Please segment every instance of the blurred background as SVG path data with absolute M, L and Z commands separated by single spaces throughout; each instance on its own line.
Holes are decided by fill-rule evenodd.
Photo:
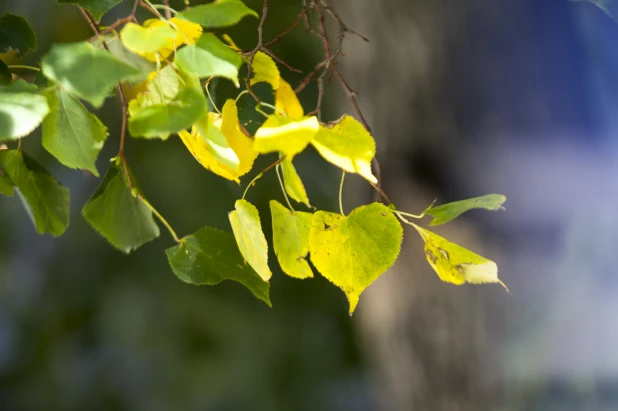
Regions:
M 40 147 L 39 132 L 23 140 L 26 149 L 72 191 L 72 224 L 63 237 L 38 236 L 17 198 L 0 198 L 0 410 L 359 410 L 435 410 L 442 411 L 529 410 L 618 410 L 618 279 L 614 257 L 618 248 L 618 95 L 618 23 L 592 3 L 561 0 L 338 0 L 330 2 L 349 26 L 372 40 L 369 44 L 349 35 L 340 67 L 358 96 L 378 144 L 385 190 L 399 208 L 417 214 L 436 198 L 441 203 L 495 192 L 507 195 L 506 213 L 472 212 L 435 231 L 497 262 L 511 295 L 496 285 L 459 287 L 440 282 L 424 259 L 421 239 L 408 227 L 398 263 L 364 292 L 354 318 L 349 318 L 344 294 L 319 275 L 310 280 L 295 280 L 276 271 L 271 282 L 272 310 L 239 285 L 228 281 L 216 287 L 192 287 L 176 279 L 163 252 L 174 243 L 167 233 L 128 256 L 115 251 L 85 223 L 79 211 L 100 182 L 91 175 L 64 168 Z M 145 194 L 182 236 L 207 225 L 228 229 L 227 213 L 245 188 L 217 177 L 200 167 L 176 137 L 165 142 L 131 139 L 127 146 L 129 160 Z M 52 43 L 82 40 L 93 35 L 75 7 L 46 0 L 0 0 L 0 11 L 21 14 L 31 22 L 39 38 L 39 51 L 19 61 L 35 65 Z M 295 161 L 314 206 L 335 211 L 340 173 L 309 149 Z M 320 43 L 300 26 L 272 49 L 292 66 L 308 71 L 323 58 Z M 97 167 L 102 172 L 117 149 L 120 120 L 118 100 L 110 98 L 98 114 L 111 132 Z M 293 22 L 302 0 L 272 0 L 264 38 L 270 39 Z M 266 235 L 270 236 L 268 200 L 282 197 L 273 174 L 262 179 L 247 197 L 260 208 Z M 345 188 L 345 209 L 372 201 L 371 186 L 350 175 Z M 325 120 L 352 110 L 336 83 L 328 86 Z M 226 30 L 243 49 L 255 46 L 257 20 L 245 19 L 240 28 Z M 106 25 L 130 12 L 126 1 L 103 18 Z M 316 89 L 314 84 L 299 95 L 307 109 L 315 105 Z M 300 77 L 281 68 L 284 77 L 296 86 Z M 618 11 L 612 0 L 600 2 L 607 12 Z M 261 0 L 246 0 L 248 6 L 261 11 Z M 257 171 L 274 160 L 267 156 L 256 167 Z

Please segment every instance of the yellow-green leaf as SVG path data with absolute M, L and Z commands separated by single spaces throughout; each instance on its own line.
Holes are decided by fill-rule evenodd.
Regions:
M 470 210 L 478 208 L 483 208 L 489 210 L 504 210 L 502 206 L 506 199 L 505 195 L 495 194 L 490 194 L 482 196 L 458 201 L 445 204 L 435 207 L 430 206 L 423 212 L 434 217 L 434 218 L 429 225 L 434 226 L 446 223 L 454 219 L 463 213 Z
M 393 265 L 400 251 L 403 232 L 401 225 L 388 207 L 378 202 L 354 209 L 348 217 L 320 210 L 314 214 L 310 236 L 310 257 L 313 264 L 322 275 L 344 291 L 350 303 L 350 315 L 355 311 L 361 292 Z
M 271 199 L 270 204 L 272 217 L 273 233 L 273 246 L 282 270 L 287 274 L 292 277 L 303 279 L 313 277 L 312 271 L 307 261 L 307 257 L 309 252 L 309 236 L 313 214 L 305 212 L 291 211 L 276 201 Z
M 175 50 L 185 44 L 194 44 L 197 39 L 202 35 L 202 27 L 199 25 L 186 20 L 181 19 L 174 17 L 169 20 L 151 19 L 144 22 L 144 27 L 150 31 L 159 27 L 171 27 L 174 31 L 174 36 L 168 39 L 167 43 L 163 46 L 152 52 L 140 54 L 147 59 L 154 62 L 167 59 Z
M 210 119 L 210 113 L 206 113 L 196 122 L 195 126 L 198 132 L 203 138 L 207 148 L 209 151 L 218 162 L 230 168 L 234 171 L 237 171 L 240 163 L 240 161 L 234 150 L 230 146 L 226 137 L 219 128 L 216 127 Z
M 278 114 L 274 114 L 269 117 L 256 132 L 254 146 L 255 150 L 261 153 L 280 152 L 286 155 L 291 159 L 297 154 L 303 151 L 316 135 L 319 128 L 319 122 L 315 116 L 292 119 Z
M 417 229 L 425 241 L 425 252 L 427 260 L 442 281 L 448 282 L 453 284 L 460 285 L 466 282 L 473 284 L 492 283 L 498 283 L 508 289 L 498 277 L 498 268 L 496 263 L 470 251 L 434 233 L 419 227 Z
M 373 138 L 362 124 L 349 115 L 346 115 L 330 126 L 321 126 L 312 143 L 323 158 L 347 172 L 352 173 L 357 173 L 372 183 L 376 184 L 377 180 L 371 171 L 371 162 L 376 153 L 376 146 Z
M 248 263 L 258 274 L 264 281 L 269 281 L 272 274 L 268 266 L 268 245 L 264 233 L 263 233 L 257 208 L 246 200 L 242 199 L 235 202 L 235 211 L 229 212 L 229 218 L 237 244 L 242 255 Z
M 123 28 L 120 33 L 120 38 L 125 47 L 134 53 L 143 56 L 149 53 L 154 53 L 160 49 L 167 47 L 177 37 L 177 33 L 171 26 L 164 24 L 152 25 L 148 27 L 143 27 L 135 23 L 129 22 Z
M 222 109 L 220 128 L 222 132 L 226 137 L 230 146 L 235 152 L 238 157 L 240 162 L 237 171 L 238 176 L 244 175 L 250 171 L 258 154 L 253 147 L 253 140 L 241 131 L 239 125 L 238 111 L 236 103 L 233 99 L 228 99 Z M 215 120 L 215 125 L 219 124 Z
M 305 188 L 292 162 L 287 158 L 281 162 L 281 166 L 283 173 L 284 187 L 288 195 L 294 200 L 305 204 L 309 207 L 311 207 L 309 201 Z
M 252 85 L 259 82 L 267 82 L 272 86 L 273 90 L 278 90 L 280 83 L 280 73 L 274 60 L 266 54 L 260 51 L 258 51 L 254 56 L 251 66 L 252 70 L 252 77 L 250 83 Z
M 294 91 L 288 82 L 280 78 L 279 87 L 276 91 L 275 98 L 275 106 L 289 117 L 298 118 L 304 115 L 303 109 Z
M 258 14 L 253 10 L 249 8 L 240 0 L 217 0 L 207 4 L 190 7 L 179 13 L 179 17 L 192 21 L 208 28 L 221 27 L 225 27 L 233 25 L 239 22 L 243 17 L 248 16 L 258 17 Z

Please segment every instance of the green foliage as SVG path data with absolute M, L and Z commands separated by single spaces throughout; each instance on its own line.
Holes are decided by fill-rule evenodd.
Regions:
M 63 234 L 69 225 L 70 203 L 70 196 L 69 189 L 63 186 L 40 165 L 33 159 L 19 150 L 0 150 L 0 162 L 4 171 L 16 187 L 26 209 L 35 225 L 37 232 L 42 234 L 47 233 L 57 237 Z
M 107 172 L 101 184 L 82 210 L 83 216 L 95 230 L 108 240 L 113 246 L 123 252 L 128 253 L 159 236 L 159 229 L 153 218 L 152 211 L 137 194 L 139 193 L 134 176 L 129 172 L 131 179 L 130 183 L 121 163 L 120 159 L 116 159 Z
M 34 32 L 26 20 L 22 17 L 9 13 L 5 13 L 0 18 L 0 53 L 6 52 L 9 50 L 14 50 L 20 53 L 24 53 L 35 50 L 37 46 L 37 39 Z
M 208 28 L 227 27 L 237 24 L 243 17 L 248 16 L 258 17 L 258 13 L 247 7 L 241 0 L 215 0 L 214 2 L 189 8 L 183 12 L 179 13 L 178 17 L 183 18 Z
M 89 11 L 98 22 L 103 15 L 113 7 L 118 4 L 124 0 L 57 0 L 58 3 L 63 4 L 74 4 L 83 8 Z
M 90 170 L 95 176 L 99 175 L 95 165 L 96 159 L 108 135 L 107 129 L 96 116 L 88 111 L 78 100 L 62 89 L 56 89 L 46 93 L 50 111 L 43 123 L 43 130 L 42 143 L 45 149 L 67 167 Z
M 14 195 L 14 186 L 10 178 L 3 174 L 5 172 L 1 172 L 0 175 L 0 194 L 10 197 Z
M 229 48 L 215 36 L 211 32 L 201 36 L 195 44 L 186 46 L 179 50 L 175 60 L 177 65 L 186 72 L 202 78 L 214 76 L 223 77 L 231 80 L 238 88 L 238 69 L 242 61 L 240 56 Z
M 21 138 L 31 133 L 43 120 L 49 111 L 47 100 L 41 95 L 36 92 L 36 86 L 29 84 L 22 80 L 19 80 L 7 86 L 0 87 L 0 141 Z
M 258 298 L 271 306 L 269 294 L 270 284 L 266 282 L 248 265 L 244 261 L 238 249 L 234 236 L 230 233 L 209 227 L 204 227 L 192 235 L 182 238 L 179 245 L 170 248 L 166 250 L 169 262 L 174 272 L 181 280 L 190 284 L 201 285 L 215 285 L 224 280 L 234 280 L 244 285 Z
M 309 235 L 311 227 L 313 215 L 310 213 L 290 210 L 274 200 L 270 200 L 270 205 L 273 229 L 273 246 L 282 270 L 287 274 L 292 277 L 303 279 L 313 277 L 312 271 L 307 261 L 307 257 L 309 253 Z
M 12 80 L 12 74 L 10 70 L 6 64 L 1 60 L 0 61 L 0 86 L 4 86 L 10 84 Z
M 505 195 L 494 194 L 490 194 L 482 196 L 449 203 L 435 207 L 430 206 L 423 212 L 434 217 L 434 218 L 429 225 L 434 226 L 446 223 L 456 218 L 465 212 L 473 209 L 482 208 L 489 210 L 504 210 L 502 206 L 506 199 Z
M 121 40 L 127 49 L 137 54 L 142 53 L 152 53 L 166 46 L 170 39 L 176 38 L 176 31 L 168 25 L 152 26 L 146 28 L 134 23 L 130 22 L 123 27 L 120 33 Z

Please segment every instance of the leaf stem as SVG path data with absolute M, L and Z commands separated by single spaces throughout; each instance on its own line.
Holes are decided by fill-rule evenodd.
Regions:
M 295 214 L 295 211 L 291 204 L 284 186 L 284 183 L 280 172 L 281 164 L 276 165 L 276 172 L 282 191 L 286 201 L 289 207 L 293 214 Z
M 249 93 L 249 91 L 247 90 L 243 90 L 243 91 L 239 93 L 235 100 L 236 104 L 240 98 L 244 95 Z
M 166 5 L 160 4 L 151 4 L 152 7 L 156 9 L 159 9 L 164 10 L 167 12 L 169 12 L 175 15 L 178 13 L 176 10 Z
M 422 218 L 426 215 L 425 212 L 422 213 L 418 215 L 413 214 L 404 212 L 399 210 L 393 210 L 394 213 L 417 219 L 421 219 Z
M 219 114 L 221 114 L 221 112 L 216 105 L 213 99 L 209 90 L 209 86 L 210 78 L 204 85 L 204 87 L 210 102 L 212 105 L 215 111 Z
M 345 216 L 345 214 L 343 210 L 342 196 L 344 181 L 346 173 L 343 170 L 340 184 L 339 195 L 339 206 L 341 215 Z
M 268 166 L 255 176 L 247 186 L 243 194 L 242 199 L 244 199 L 250 187 L 252 187 L 258 179 L 262 177 L 265 173 L 282 162 L 284 160 L 285 160 L 286 156 L 284 155 Z
M 287 117 L 287 114 L 282 111 L 275 106 L 268 103 L 266 103 L 261 101 L 260 100 L 259 105 L 270 108 L 282 115 Z
M 19 69 L 26 69 L 35 71 L 40 72 L 41 70 L 41 69 L 36 67 L 25 65 L 8 65 L 7 67 L 10 69 L 14 68 Z
M 163 216 L 141 195 L 139 194 L 136 196 L 146 205 L 168 230 L 172 237 L 177 243 L 178 243 L 182 242 L 178 236 L 171 226 Z
M 426 243 L 425 231 L 424 229 L 408 220 L 400 214 L 395 211 L 393 211 L 398 218 L 403 222 L 406 224 L 413 226 L 421 236 Z

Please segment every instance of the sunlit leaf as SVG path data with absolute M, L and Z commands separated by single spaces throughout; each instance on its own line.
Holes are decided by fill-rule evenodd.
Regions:
M 504 210 L 502 206 L 506 199 L 505 195 L 493 194 L 492 194 L 482 196 L 445 204 L 435 207 L 430 206 L 424 213 L 434 217 L 434 218 L 429 225 L 434 226 L 446 223 L 454 219 L 463 213 L 472 209 L 483 208 L 489 210 Z
M 371 162 L 376 152 L 376 148 L 374 139 L 362 125 L 351 116 L 346 115 L 330 126 L 321 126 L 312 143 L 323 158 L 347 172 L 352 173 L 357 173 L 372 183 L 376 184 L 377 180 L 371 171 Z
M 60 162 L 69 167 L 90 170 L 95 176 L 99 176 L 95 163 L 98 155 L 108 135 L 107 129 L 97 117 L 86 109 L 78 100 L 62 89 L 57 89 L 46 94 L 50 109 L 50 113 L 43 122 L 42 144 L 46 150 L 57 158 Z
M 196 122 L 195 126 L 198 132 L 203 138 L 207 148 L 216 161 L 230 168 L 232 171 L 237 172 L 240 162 L 239 158 L 235 152 L 231 147 L 226 137 L 220 129 L 220 119 L 218 128 L 214 123 L 217 116 L 213 113 L 206 113 Z
M 252 69 L 252 75 L 250 83 L 252 85 L 256 83 L 263 82 L 269 83 L 272 86 L 273 90 L 278 90 L 280 83 L 280 72 L 274 60 L 266 54 L 260 51 L 255 54 L 251 65 Z
M 45 97 L 36 93 L 36 86 L 29 84 L 21 79 L 6 86 L 0 87 L 0 141 L 4 140 L 15 139 L 28 135 L 40 124 L 49 112 L 49 107 Z
M 268 245 L 262 229 L 258 211 L 256 207 L 244 199 L 235 201 L 235 210 L 229 213 L 229 217 L 236 241 L 241 254 L 247 262 L 258 274 L 264 281 L 268 281 L 272 275 L 268 265 Z
M 0 18 L 0 53 L 4 53 L 10 50 L 14 50 L 20 53 L 25 53 L 36 49 L 37 45 L 36 35 L 28 23 L 23 17 L 10 13 L 5 13 Z
M 159 236 L 159 228 L 154 220 L 152 212 L 138 197 L 134 196 L 123 167 L 117 159 L 110 167 L 103 179 L 101 184 L 82 210 L 83 216 L 95 230 L 105 238 L 116 248 L 123 252 L 128 253 Z M 131 174 L 131 181 L 135 192 L 139 193 L 135 177 Z
M 10 178 L 1 172 L 0 173 L 0 194 L 2 194 L 10 197 L 14 195 L 14 186 Z M 1 164 L 0 162 L 0 166 L 1 168 Z
M 292 88 L 284 79 L 280 79 L 278 88 L 275 95 L 275 107 L 290 117 L 299 118 L 303 116 L 304 112 L 302 106 Z
M 317 119 L 315 116 L 293 119 L 277 114 L 272 114 L 268 118 L 257 131 L 255 135 L 254 147 L 259 153 L 280 152 L 287 155 L 290 160 L 297 154 L 303 151 L 306 147 L 314 138 L 320 127 Z
M 103 15 L 113 7 L 118 4 L 124 0 L 57 0 L 59 4 L 65 3 L 74 4 L 85 9 L 89 11 L 98 22 Z
M 61 184 L 44 168 L 32 158 L 19 150 L 0 150 L 0 164 L 7 175 L 14 184 L 26 210 L 34 223 L 37 231 L 42 234 L 48 233 L 54 236 L 59 236 L 63 234 L 69 225 L 70 207 L 70 190 Z
M 270 284 L 262 279 L 244 260 L 239 251 L 234 237 L 231 233 L 205 226 L 193 234 L 182 238 L 180 244 L 166 250 L 167 257 L 174 272 L 180 279 L 188 283 L 198 285 L 215 285 L 224 280 L 232 280 L 238 282 L 246 287 L 259 299 L 271 306 L 269 295 Z
M 273 229 L 273 246 L 282 270 L 291 277 L 299 278 L 303 279 L 313 277 L 313 273 L 307 261 L 307 257 L 309 252 L 309 236 L 313 215 L 307 212 L 291 211 L 276 201 L 271 199 L 270 205 Z
M 258 14 L 253 10 L 249 8 L 240 0 L 217 0 L 211 3 L 188 8 L 182 12 L 178 14 L 178 17 L 184 18 L 205 27 L 210 28 L 231 26 L 239 22 L 243 17 L 248 16 L 258 17 Z
M 144 28 L 151 30 L 163 27 L 171 27 L 174 31 L 174 35 L 168 38 L 167 43 L 155 51 L 142 53 L 143 57 L 150 61 L 154 62 L 167 59 L 175 50 L 186 44 L 193 45 L 202 34 L 202 28 L 200 25 L 181 19 L 175 17 L 169 20 L 153 19 L 144 21 Z
M 96 48 L 87 42 L 53 44 L 51 50 L 42 58 L 42 72 L 48 78 L 60 84 L 65 90 L 78 97 L 88 101 L 98 108 L 102 105 L 105 99 L 111 92 L 113 87 L 121 81 L 140 78 L 143 74 L 139 69 L 117 58 L 109 52 Z
M 400 251 L 403 233 L 403 229 L 389 208 L 382 204 L 374 203 L 354 209 L 348 216 L 318 210 L 314 215 L 310 236 L 310 257 L 313 264 L 322 275 L 344 291 L 350 303 L 350 315 L 355 311 L 361 292 L 393 265 Z
M 177 36 L 177 32 L 170 26 L 166 24 L 158 25 L 152 25 L 149 27 L 143 27 L 135 23 L 129 22 L 123 28 L 120 33 L 120 38 L 125 47 L 134 53 L 144 56 L 150 53 L 154 53 L 160 49 L 168 46 Z
M 309 200 L 304 186 L 292 162 L 287 158 L 281 162 L 281 166 L 283 173 L 284 187 L 288 195 L 297 202 L 301 202 L 310 207 Z
M 221 131 L 226 137 L 230 146 L 236 153 L 240 162 L 237 170 L 238 176 L 244 175 L 250 171 L 258 154 L 253 147 L 253 140 L 245 135 L 239 128 L 239 124 L 238 111 L 234 100 L 230 99 L 223 105 L 220 127 Z
M 466 282 L 473 284 L 492 283 L 498 283 L 508 289 L 498 277 L 498 267 L 494 262 L 472 252 L 434 233 L 419 227 L 417 229 L 425 241 L 425 252 L 427 260 L 442 281 L 460 285 Z

